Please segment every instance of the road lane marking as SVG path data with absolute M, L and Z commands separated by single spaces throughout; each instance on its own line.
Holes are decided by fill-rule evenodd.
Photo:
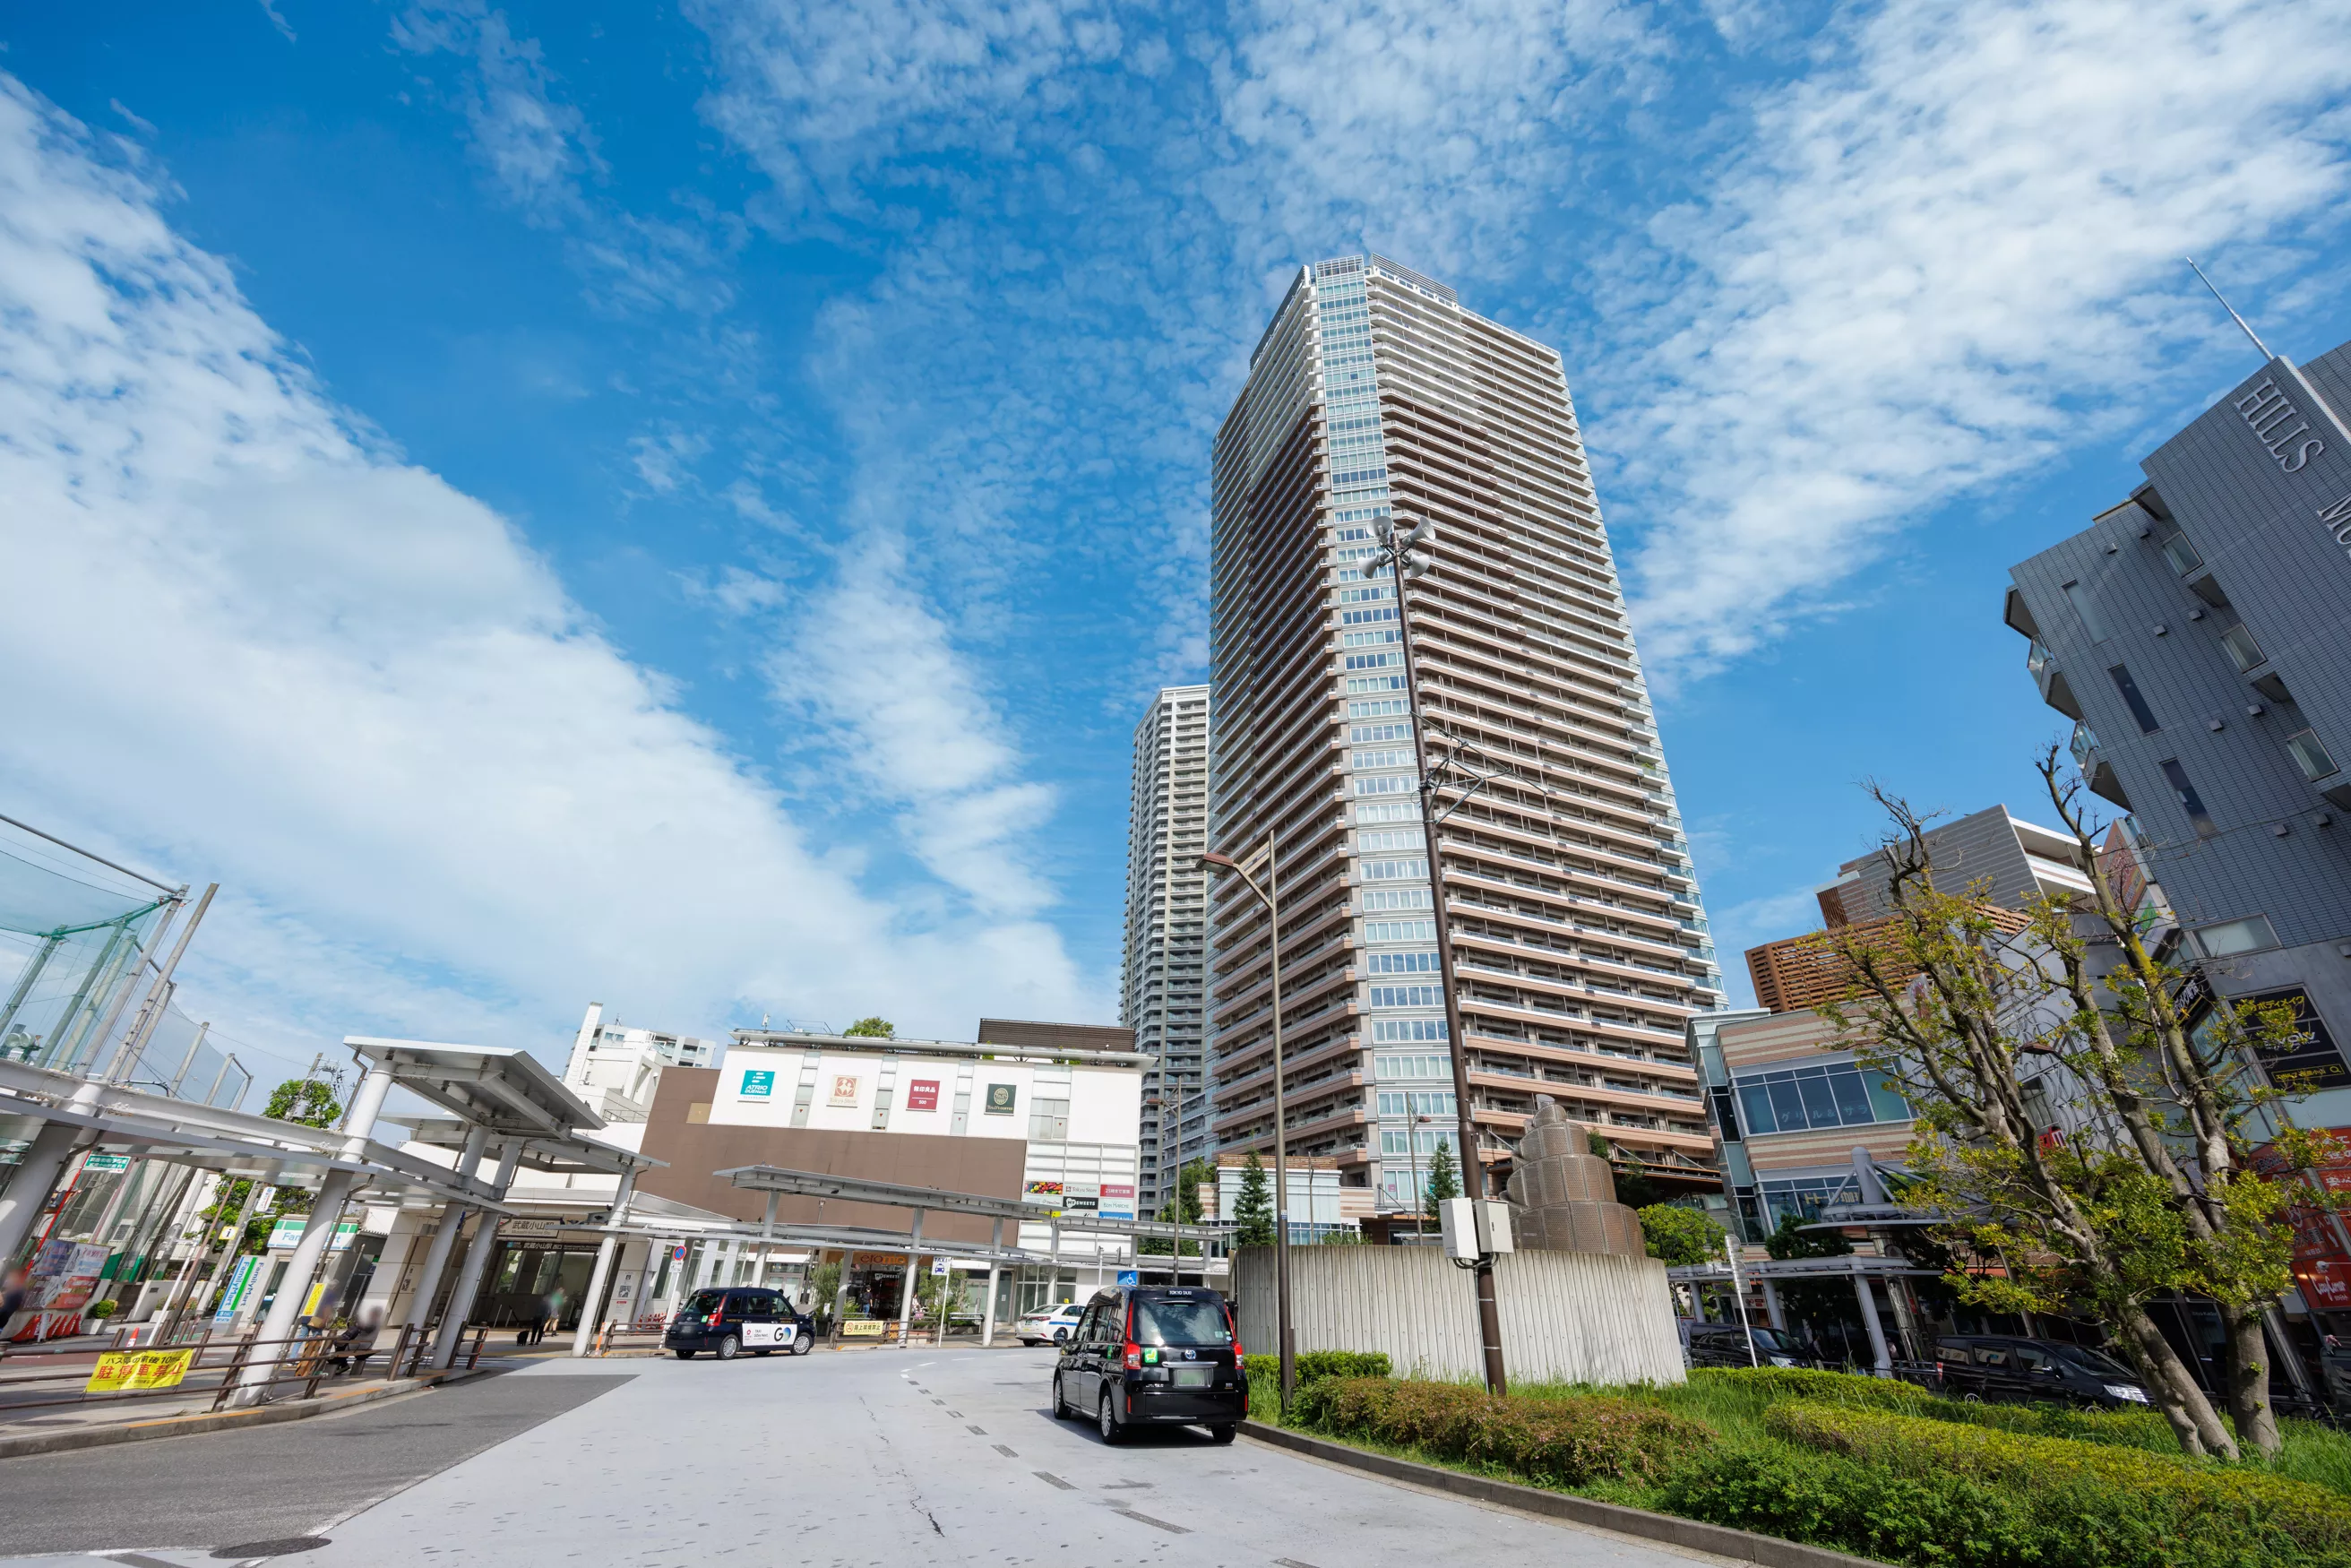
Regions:
M 1130 1509 L 1122 1508 L 1114 1511 L 1123 1516 L 1170 1532 L 1180 1534 L 1192 1532 L 1188 1528 L 1153 1517 Z
M 1074 1484 L 1049 1472 L 1041 1471 L 1033 1472 L 1038 1478 L 1061 1490 L 1078 1490 Z
M 987 1435 L 983 1427 L 976 1424 L 967 1424 L 967 1430 L 975 1435 Z
M 1005 1445 L 998 1444 L 992 1446 L 996 1451 L 1007 1458 L 1017 1458 L 1019 1455 L 1013 1450 Z
M 1273 1559 L 1275 1568 L 1315 1568 L 1315 1565 L 1287 1558 Z

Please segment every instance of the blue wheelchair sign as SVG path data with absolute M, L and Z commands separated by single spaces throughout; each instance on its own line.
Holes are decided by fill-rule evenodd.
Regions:
M 1134 1270 L 1124 1270 L 1118 1272 L 1117 1284 L 1122 1287 L 1134 1287 L 1139 1283 L 1139 1272 Z

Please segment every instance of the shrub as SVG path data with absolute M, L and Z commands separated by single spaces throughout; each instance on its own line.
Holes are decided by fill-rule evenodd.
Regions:
M 1862 1375 L 1798 1367 L 1764 1366 L 1757 1368 L 1700 1368 L 1690 1371 L 1688 1385 L 1702 1391 L 1750 1398 L 1758 1410 L 1790 1399 L 1910 1412 L 1936 1403 L 1934 1396 L 1916 1385 Z
M 1967 1478 L 1949 1475 L 1900 1476 L 1837 1456 L 1771 1444 L 1715 1448 L 1668 1478 L 1657 1500 L 1666 1511 L 1697 1520 L 1852 1552 L 1886 1563 L 1949 1565 L 1953 1568 L 2007 1568 L 2015 1564 L 2068 1564 L 2082 1560 L 2052 1546 L 2018 1499 Z
M 1328 1377 L 1388 1377 L 1391 1374 L 1391 1361 L 1385 1354 L 1343 1351 L 1311 1351 L 1297 1354 L 1295 1375 L 1300 1386 Z M 1279 1379 L 1279 1355 L 1254 1354 L 1245 1357 L 1243 1371 L 1248 1377 Z
M 111 1299 L 102 1299 L 91 1302 L 84 1309 L 88 1316 L 101 1321 L 107 1320 L 117 1314 L 120 1309 L 119 1302 Z
M 1326 1377 L 1301 1390 L 1296 1409 L 1302 1423 L 1334 1435 L 1364 1437 L 1422 1449 L 1443 1458 L 1496 1465 L 1536 1480 L 1571 1486 L 1605 1478 L 1653 1482 L 1715 1437 L 1710 1428 L 1653 1405 L 1606 1396 L 1531 1397 L 1490 1396 L 1476 1387 L 1417 1380 Z
M 2253 1568 L 2262 1563 L 2351 1563 L 2351 1504 L 2322 1488 L 2244 1468 L 2226 1468 L 2132 1448 L 2021 1434 L 1989 1427 L 1816 1403 L 1792 1403 L 1768 1411 L 1764 1426 L 1776 1437 L 1853 1460 L 1879 1474 L 1934 1487 L 1957 1478 L 2005 1494 L 2045 1539 L 2042 1561 L 2154 1568 Z

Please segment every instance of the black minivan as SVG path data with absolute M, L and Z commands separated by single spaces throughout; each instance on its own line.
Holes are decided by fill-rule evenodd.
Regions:
M 679 1359 L 687 1359 L 706 1349 L 721 1360 L 732 1359 L 744 1349 L 758 1356 L 782 1350 L 793 1354 L 806 1354 L 814 1345 L 814 1324 L 808 1316 L 794 1312 L 787 1298 L 775 1290 L 740 1287 L 697 1290 L 671 1319 L 663 1343 Z
M 1097 1292 L 1062 1348 L 1053 1376 L 1051 1399 L 1057 1417 L 1093 1418 L 1105 1443 L 1121 1443 L 1131 1427 L 1152 1425 L 1205 1425 L 1216 1443 L 1230 1442 L 1248 1411 L 1248 1389 L 1231 1310 L 1220 1293 L 1205 1288 L 1121 1287 Z
M 2103 1352 L 2067 1343 L 2012 1336 L 1938 1335 L 1935 1343 L 1937 1379 L 1943 1391 L 1965 1399 L 2064 1402 L 2113 1408 L 2146 1408 L 2149 1402 L 2137 1372 Z

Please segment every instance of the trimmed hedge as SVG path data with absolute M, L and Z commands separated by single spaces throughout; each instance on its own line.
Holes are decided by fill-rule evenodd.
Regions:
M 1540 1481 L 1572 1487 L 1604 1478 L 1637 1482 L 1657 1480 L 1715 1438 L 1710 1428 L 1650 1404 L 1606 1396 L 1495 1397 L 1474 1386 L 1412 1380 L 1329 1377 L 1301 1390 L 1294 1410 L 1301 1424 L 1338 1436 L 1365 1437 L 1458 1460 L 1496 1465 Z
M 1971 1403 L 1937 1396 L 1913 1384 L 1865 1375 L 1799 1368 L 1696 1368 L 1687 1379 L 1694 1387 L 1742 1398 L 1751 1415 L 1761 1416 L 1771 1407 L 1792 1401 L 1855 1406 L 2023 1435 L 2139 1448 L 2177 1457 L 2179 1444 L 2161 1416 L 2152 1412 L 2085 1410 L 2051 1403 L 2018 1404 Z
M 1386 1377 L 1391 1375 L 1391 1361 L 1385 1354 L 1341 1351 L 1311 1351 L 1297 1354 L 1295 1375 L 1300 1386 L 1329 1377 Z M 1274 1354 L 1251 1354 L 1245 1357 L 1243 1372 L 1248 1378 L 1279 1379 L 1279 1356 Z
M 1694 1387 L 1750 1396 L 1758 1410 L 1793 1400 L 1856 1406 L 1909 1413 L 1937 1402 L 1934 1396 L 1914 1384 L 1862 1375 L 1798 1367 L 1766 1366 L 1758 1368 L 1700 1368 L 1691 1370 L 1687 1380 Z
M 1855 1463 L 1889 1481 L 1907 1481 L 1949 1500 L 1980 1492 L 2003 1500 L 2001 1509 L 1983 1514 L 1986 1544 L 2008 1542 L 1987 1556 L 1954 1550 L 1952 1561 L 1993 1563 L 2042 1562 L 2152 1568 L 2253 1568 L 2262 1564 L 2351 1564 L 2351 1504 L 2326 1489 L 2249 1469 L 2202 1463 L 2132 1448 L 2013 1433 L 1983 1427 L 1844 1406 L 1798 1402 L 1770 1409 L 1764 1426 L 1774 1437 Z M 1739 1506 L 1729 1475 L 1710 1483 L 1687 1477 L 1683 1495 L 1693 1511 L 1706 1507 L 1708 1491 L 1724 1494 L 1723 1508 Z M 2038 1552 L 2017 1555 L 2037 1537 Z M 1708 1511 L 1695 1516 L 1733 1521 Z

